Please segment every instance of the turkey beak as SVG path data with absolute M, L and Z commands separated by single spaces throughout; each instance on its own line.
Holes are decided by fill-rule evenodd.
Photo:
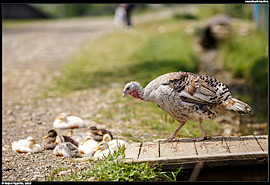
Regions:
M 55 140 L 54 144 L 57 145 L 58 144 Z
M 48 138 L 48 134 L 47 134 L 42 138 L 44 139 Z
M 122 99 L 123 98 L 127 95 L 126 94 L 125 91 L 123 91 Z

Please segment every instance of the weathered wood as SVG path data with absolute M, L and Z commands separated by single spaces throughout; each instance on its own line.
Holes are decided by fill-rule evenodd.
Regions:
M 205 154 L 209 155 L 213 155 L 221 153 L 230 153 L 225 141 L 223 137 L 214 137 L 216 138 L 212 138 L 209 140 L 204 140 L 199 142 L 195 142 L 196 147 L 198 155 L 205 155 Z
M 266 135 L 264 136 L 252 136 L 230 137 L 215 137 L 202 141 L 198 141 L 194 142 L 190 139 L 181 139 L 177 141 L 165 143 L 155 142 L 137 143 L 133 143 L 127 148 L 126 153 L 126 162 L 148 162 L 153 163 L 158 162 L 170 168 L 177 167 L 184 164 L 184 167 L 194 167 L 198 163 L 204 163 L 204 166 L 213 166 L 236 165 L 267 164 L 268 156 L 268 136 Z
M 146 143 L 142 143 L 139 155 L 139 159 L 150 158 L 158 158 L 159 156 L 159 142 L 144 142 Z
M 195 168 L 194 166 L 193 172 L 192 172 L 188 181 L 196 181 L 197 178 L 202 168 L 204 163 L 196 163 Z
M 197 156 L 199 155 L 185 156 L 180 157 L 182 158 L 176 157 L 168 157 L 152 158 L 148 158 L 134 159 L 133 162 L 157 162 L 167 164 L 165 165 L 172 164 L 176 164 L 174 163 L 181 164 L 193 164 L 200 162 L 204 162 L 204 164 L 209 163 L 214 166 L 216 162 L 219 166 L 220 164 L 223 165 L 227 163 L 225 162 L 232 161 L 245 161 L 252 160 L 256 161 L 257 158 L 261 158 L 268 157 L 268 152 L 253 152 L 251 153 L 227 153 L 223 154 L 209 155 L 208 154 Z
M 263 151 L 268 151 L 268 135 L 267 137 L 263 136 L 255 136 L 255 137 L 257 141 L 261 147 Z
M 196 149 L 195 146 L 194 141 L 190 140 L 184 141 L 183 139 L 182 141 L 176 142 L 174 142 L 160 143 L 160 155 L 158 156 L 162 157 L 173 156 L 171 157 L 178 156 L 184 156 L 197 155 Z
M 131 143 L 127 145 L 125 152 L 125 158 L 130 159 L 137 159 L 139 156 L 140 148 L 142 143 L 137 143 L 137 142 L 135 143 Z
M 252 135 L 252 136 L 233 137 L 226 137 L 225 139 L 231 153 L 240 153 L 251 152 L 255 152 L 262 151 L 262 150 L 257 141 L 256 142 L 256 138 Z

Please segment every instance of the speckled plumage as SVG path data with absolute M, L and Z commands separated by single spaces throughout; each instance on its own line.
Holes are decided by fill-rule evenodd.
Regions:
M 80 156 L 80 152 L 79 152 L 77 147 L 73 144 L 69 142 L 64 142 L 59 144 L 54 148 L 53 153 L 55 155 L 57 155 L 65 157 L 75 157 Z
M 200 121 L 202 127 L 202 120 L 209 119 L 226 112 L 228 110 L 232 110 L 242 114 L 252 114 L 252 110 L 250 106 L 245 103 L 233 98 L 227 87 L 216 79 L 212 77 L 194 74 L 189 72 L 173 72 L 158 77 L 150 82 L 143 90 L 138 82 L 131 82 L 126 85 L 123 91 L 123 97 L 127 94 L 145 101 L 155 102 L 160 108 L 182 124 L 180 128 L 184 125 L 187 120 Z

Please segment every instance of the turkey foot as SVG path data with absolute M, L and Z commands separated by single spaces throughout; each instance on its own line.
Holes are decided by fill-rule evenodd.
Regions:
M 195 138 L 192 138 L 192 141 L 201 141 L 207 138 L 206 135 L 203 135 L 203 136 Z
M 158 139 L 158 141 L 163 142 L 169 142 L 173 141 L 174 137 L 170 137 L 172 136 L 168 137 L 167 139 Z
M 206 134 L 207 134 L 205 131 L 202 119 L 200 119 L 200 123 L 202 135 L 201 137 L 191 139 L 194 141 L 201 141 L 207 138 Z
M 183 123 L 180 123 L 174 132 L 166 139 L 158 139 L 158 141 L 167 142 L 171 142 L 175 137 L 175 136 L 185 123 L 186 122 L 181 122 Z

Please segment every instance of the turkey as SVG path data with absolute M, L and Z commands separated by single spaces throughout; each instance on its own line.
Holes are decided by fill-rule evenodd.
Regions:
M 188 120 L 199 121 L 201 128 L 202 136 L 198 138 L 193 138 L 193 140 L 198 141 L 206 139 L 206 133 L 204 129 L 203 120 L 209 119 L 221 114 L 225 113 L 229 110 L 235 111 L 241 114 L 252 114 L 253 112 L 250 106 L 243 102 L 232 97 L 231 94 L 226 86 L 214 78 L 209 76 L 195 74 L 188 72 L 172 72 L 160 76 L 153 80 L 143 89 L 140 84 L 141 83 L 131 81 L 125 85 L 123 92 L 123 97 L 130 95 L 135 98 L 145 101 L 155 102 L 159 108 L 160 108 L 180 123 L 174 132 L 166 139 L 162 139 L 158 140 L 167 142 L 172 141 L 178 132 Z

